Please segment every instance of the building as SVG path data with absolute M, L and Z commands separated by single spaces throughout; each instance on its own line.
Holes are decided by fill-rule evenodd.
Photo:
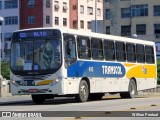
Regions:
M 102 32 L 97 30 L 101 30 L 100 29 L 98 25 L 98 24 L 103 21 L 103 0 L 70 0 L 70 28 L 72 29 L 76 29 L 95 32 Z
M 20 29 L 38 27 L 62 27 L 74 29 L 80 29 L 88 31 L 92 31 L 91 28 L 92 22 L 100 20 L 103 21 L 103 0 L 56 0 L 23 0 L 20 5 L 24 7 L 20 7 L 20 19 L 24 21 L 20 23 Z
M 0 16 L 4 18 L 4 20 L 2 24 L 2 34 L 0 34 L 1 40 L 0 38 L 1 46 L 1 56 L 2 60 L 9 60 L 10 58 L 10 46 L 11 40 L 10 38 L 13 32 L 14 31 L 18 29 L 19 29 L 19 21 L 20 23 L 19 18 L 19 0 L 0 0 Z
M 104 31 L 106 34 L 119 35 L 117 36 L 136 37 L 142 39 L 150 40 L 155 42 L 160 41 L 160 0 L 104 0 Z
M 20 24 L 20 29 L 32 28 L 39 27 L 64 27 L 69 28 L 69 0 L 24 0 L 22 1 L 21 2 L 21 6 L 23 6 L 24 7 L 20 7 L 20 18 L 22 22 Z

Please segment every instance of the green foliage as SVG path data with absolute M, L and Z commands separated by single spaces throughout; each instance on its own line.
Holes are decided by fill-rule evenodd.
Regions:
M 1 65 L 1 73 L 4 79 L 5 77 L 8 81 L 10 78 L 10 64 L 7 62 L 2 62 Z
M 157 59 L 157 73 L 158 79 L 157 83 L 160 84 L 160 59 Z

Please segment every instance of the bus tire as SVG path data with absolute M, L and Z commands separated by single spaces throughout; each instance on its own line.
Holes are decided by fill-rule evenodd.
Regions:
M 31 95 L 33 102 L 37 104 L 41 104 L 44 103 L 45 99 L 43 95 Z
M 94 93 L 90 94 L 90 98 L 89 96 L 90 100 L 101 100 L 104 95 L 103 93 Z
M 131 78 L 129 85 L 128 92 L 124 92 L 120 93 L 121 98 L 134 98 L 137 92 L 137 87 L 135 81 L 132 79 Z
M 79 102 L 86 102 L 88 100 L 89 94 L 89 88 L 87 82 L 85 80 L 81 80 L 80 84 L 79 85 L 79 93 L 76 95 L 75 96 L 76 101 Z

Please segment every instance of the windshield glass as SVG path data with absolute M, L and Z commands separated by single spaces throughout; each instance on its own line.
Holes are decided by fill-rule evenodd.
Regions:
M 11 54 L 11 68 L 12 70 L 25 71 L 39 71 L 44 70 L 59 69 L 61 65 L 61 52 L 60 42 L 61 41 L 53 39 L 55 40 L 34 40 L 36 41 L 30 40 L 25 40 L 18 42 L 14 42 L 12 43 Z

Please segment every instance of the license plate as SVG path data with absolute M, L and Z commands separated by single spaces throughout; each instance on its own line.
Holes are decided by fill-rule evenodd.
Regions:
M 35 93 L 39 91 L 36 89 L 29 89 L 30 94 L 31 93 Z

